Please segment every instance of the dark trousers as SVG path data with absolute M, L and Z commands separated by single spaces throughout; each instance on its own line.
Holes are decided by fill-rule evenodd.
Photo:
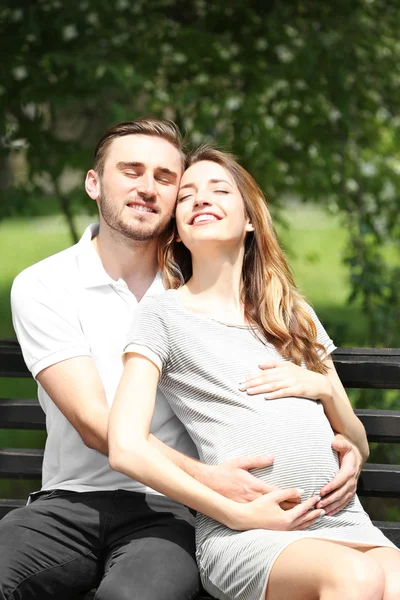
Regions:
M 199 592 L 199 577 L 195 559 L 194 519 L 185 507 L 162 496 L 122 491 L 77 493 L 58 490 L 39 495 L 27 506 L 13 511 L 0 521 L 0 600 L 25 600 L 70 599 L 97 586 L 96 600 L 191 600 Z

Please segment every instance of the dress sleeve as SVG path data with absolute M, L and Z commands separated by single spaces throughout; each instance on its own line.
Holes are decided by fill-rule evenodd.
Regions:
M 317 316 L 314 310 L 311 306 L 307 304 L 307 308 L 314 323 L 316 327 L 317 333 L 317 342 L 325 348 L 325 352 L 319 349 L 318 352 L 323 360 L 327 358 L 337 347 L 329 336 L 321 322 Z
M 146 357 L 154 363 L 158 368 L 161 374 L 167 363 L 170 355 L 170 339 L 166 317 L 166 312 L 161 301 L 161 297 L 148 297 L 141 302 L 139 308 L 135 311 L 134 316 L 129 329 L 123 354 L 131 353 L 133 352 Z

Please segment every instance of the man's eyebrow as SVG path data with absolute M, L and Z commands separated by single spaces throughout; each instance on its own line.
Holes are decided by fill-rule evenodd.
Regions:
M 121 161 L 117 163 L 117 169 L 122 170 L 129 168 L 145 168 L 145 164 L 140 162 L 134 161 Z M 174 179 L 178 179 L 178 173 L 175 172 L 165 167 L 158 166 L 154 170 L 165 174 L 169 176 Z
M 117 168 L 121 170 L 128 168 L 142 167 L 142 168 L 146 166 L 143 163 L 134 161 L 130 161 L 126 162 L 125 161 L 121 161 L 116 164 Z
M 229 185 L 231 187 L 233 187 L 231 183 L 229 181 L 221 179 L 210 179 L 208 182 L 208 184 L 212 184 L 225 183 Z M 180 189 L 192 188 L 196 188 L 197 187 L 195 183 L 189 183 L 181 186 Z
M 178 173 L 175 172 L 165 167 L 158 167 L 154 170 L 157 171 L 159 171 L 176 179 L 178 178 Z

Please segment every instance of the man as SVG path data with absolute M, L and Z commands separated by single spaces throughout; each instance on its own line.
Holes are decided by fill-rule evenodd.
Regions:
M 0 524 L 0 600 L 21 599 L 71 598 L 93 587 L 97 587 L 96 599 L 188 600 L 196 595 L 199 585 L 194 555 L 193 518 L 186 508 L 109 469 L 107 454 L 107 423 L 109 410 L 122 370 L 121 354 L 127 329 L 139 301 L 147 294 L 161 293 L 163 289 L 157 263 L 157 239 L 171 218 L 182 172 L 183 158 L 180 135 L 174 124 L 150 119 L 119 124 L 106 132 L 95 149 L 95 164 L 86 176 L 86 192 L 98 204 L 100 224 L 89 226 L 78 244 L 27 269 L 16 278 L 11 292 L 14 326 L 28 366 L 38 383 L 39 400 L 46 413 L 48 435 L 44 457 L 42 490 L 31 495 L 29 506 L 11 512 Z M 183 469 L 217 491 L 240 501 L 247 501 L 270 489 L 250 474 L 249 469 L 269 465 L 273 459 L 268 457 L 248 457 L 217 466 L 205 466 L 189 456 L 196 456 L 191 440 L 160 394 L 152 427 L 153 441 Z M 342 473 L 331 485 L 332 494 L 326 500 L 334 511 L 345 504 L 353 492 L 360 461 L 346 441 L 338 440 L 343 447 Z

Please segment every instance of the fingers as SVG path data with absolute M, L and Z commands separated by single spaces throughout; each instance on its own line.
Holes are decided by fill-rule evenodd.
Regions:
M 282 387 L 282 388 L 274 392 L 269 392 L 264 395 L 264 397 L 268 400 L 273 400 L 281 398 L 296 397 L 301 397 L 302 395 L 297 389 L 290 387 Z
M 332 444 L 337 444 L 350 449 L 352 446 L 351 442 L 342 434 L 336 433 L 333 440 Z
M 345 508 L 348 504 L 354 495 L 355 494 L 348 494 L 344 496 L 338 501 L 327 504 L 324 509 L 327 516 L 332 516 L 336 514 Z
M 275 368 L 281 365 L 283 361 L 268 361 L 259 365 L 258 364 L 259 369 L 264 370 Z
M 278 504 L 282 504 L 283 502 L 291 500 L 292 501 L 300 501 L 301 496 L 304 492 L 304 490 L 297 488 L 289 488 L 282 490 L 277 490 L 271 493 L 271 499 L 275 500 Z M 319 497 L 315 496 L 314 504 L 318 501 Z M 304 509 L 308 511 L 308 508 Z M 297 518 L 297 514 L 294 516 Z
M 250 395 L 265 394 L 282 393 L 283 390 L 288 389 L 292 386 L 293 382 L 289 380 L 279 380 L 281 381 L 267 382 L 262 382 L 258 385 L 253 386 L 249 386 L 244 389 L 239 390 L 241 391 L 246 391 Z
M 299 504 L 301 501 L 299 497 L 298 501 L 285 501 L 281 503 L 280 504 L 280 508 L 283 510 L 290 510 Z
M 313 496 L 299 504 L 290 511 L 292 519 L 296 520 L 304 516 L 309 511 L 314 508 L 316 504 L 321 498 L 317 495 L 313 495 Z
M 282 386 L 282 380 L 263 377 L 259 377 L 250 381 L 246 381 L 239 384 L 239 391 L 246 392 L 249 394 L 255 394 L 262 393 L 275 390 Z
M 299 529 L 305 529 L 311 526 L 314 522 L 325 514 L 325 510 L 317 509 L 315 507 L 316 502 L 318 502 L 319 496 L 315 495 L 300 504 L 286 513 L 291 519 L 291 523 L 289 527 L 290 530 Z
M 324 497 L 331 493 L 340 488 L 345 484 L 348 479 L 348 478 L 344 472 L 340 471 L 326 486 L 320 489 L 321 497 Z
M 346 453 L 352 449 L 352 446 L 350 442 L 345 438 L 339 434 L 334 437 L 334 438 L 331 444 L 332 448 L 337 452 L 340 454 Z
M 258 371 L 246 376 L 243 380 L 239 385 L 239 390 L 243 385 L 246 389 L 248 385 L 257 385 L 257 381 L 261 383 L 265 382 L 266 375 L 269 379 L 272 375 L 272 372 L 269 372 L 268 375 L 263 374 Z M 283 363 L 280 361 L 270 361 L 259 366 L 259 369 L 263 371 L 274 369 Z
M 321 490 L 321 496 L 325 497 L 327 495 L 341 488 L 347 484 L 351 484 L 353 487 L 357 485 L 357 470 L 352 460 L 346 461 L 342 461 L 340 469 L 336 476 L 325 486 Z
M 274 461 L 274 457 L 270 455 L 258 456 L 248 456 L 238 457 L 230 460 L 231 466 L 241 469 L 247 470 L 264 468 L 272 465 Z
M 321 510 L 312 510 L 305 514 L 302 518 L 297 520 L 293 523 L 292 530 L 302 530 L 307 529 L 325 515 L 325 511 Z
M 354 495 L 356 491 L 356 486 L 355 482 L 350 482 L 345 485 L 341 487 L 336 491 L 326 496 L 317 504 L 317 508 L 323 508 L 326 512 L 330 516 L 343 508 L 348 504 Z

